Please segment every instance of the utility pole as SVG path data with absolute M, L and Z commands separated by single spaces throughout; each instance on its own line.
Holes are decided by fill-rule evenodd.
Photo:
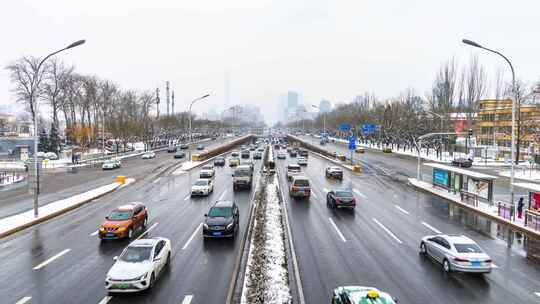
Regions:
M 160 99 L 159 88 L 156 88 L 156 103 L 157 115 L 157 119 L 159 119 L 160 109 Z
M 169 96 L 170 98 L 169 93 L 169 81 L 166 81 L 166 95 L 167 111 L 167 116 L 171 115 L 170 114 L 170 101 Z
M 174 94 L 174 90 L 172 90 L 171 98 L 172 100 L 172 115 L 176 114 L 175 113 L 175 101 Z

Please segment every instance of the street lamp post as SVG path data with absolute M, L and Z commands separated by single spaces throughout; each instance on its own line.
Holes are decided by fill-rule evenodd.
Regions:
M 326 134 L 326 113 L 324 110 L 323 115 L 323 134 Z M 321 111 L 319 107 L 315 105 L 312 104 L 312 107 L 317 109 L 319 112 L 320 113 Z
M 496 54 L 503 58 L 508 64 L 511 70 L 512 76 L 512 89 L 513 93 L 512 100 L 512 114 L 511 137 L 511 166 L 510 189 L 510 200 L 512 205 L 514 205 L 514 187 L 515 165 L 514 161 L 516 153 L 516 146 L 515 148 L 516 140 L 516 108 L 517 96 L 515 78 L 515 72 L 513 66 L 508 58 L 498 51 L 494 50 L 484 47 L 477 43 L 473 41 L 467 39 L 463 39 L 462 42 L 468 45 L 482 49 Z
M 210 96 L 211 95 L 207 94 L 203 96 L 195 99 L 192 101 L 189 107 L 189 137 L 190 145 L 193 141 L 192 136 L 192 119 L 191 110 L 194 103 Z M 191 161 L 191 149 L 189 149 L 189 161 Z
M 46 60 L 51 57 L 61 52 L 80 45 L 84 44 L 86 40 L 79 40 L 71 44 L 66 47 L 51 53 L 42 59 L 38 65 L 32 80 L 31 86 L 30 103 L 34 108 L 34 161 L 35 178 L 34 199 L 33 205 L 34 217 L 38 218 L 39 212 L 38 213 L 39 201 L 39 168 L 37 155 L 38 149 L 38 143 L 39 139 L 38 134 L 38 107 L 37 100 L 34 101 L 34 94 L 36 89 L 37 81 L 37 77 L 39 77 L 39 72 L 41 67 Z

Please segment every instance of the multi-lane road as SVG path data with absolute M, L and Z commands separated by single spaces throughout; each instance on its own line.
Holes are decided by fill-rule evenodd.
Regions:
M 192 198 L 188 195 L 191 183 L 198 178 L 198 168 L 186 172 L 173 168 L 161 173 L 157 169 L 143 175 L 139 174 L 136 182 L 64 215 L 21 232 L 0 241 L 0 272 L 4 278 L 0 293 L 1 303 L 201 303 L 224 303 L 226 298 L 240 245 L 241 238 L 232 239 L 214 239 L 203 242 L 201 229 L 203 219 L 211 204 L 219 199 L 235 200 L 240 208 L 240 237 L 246 229 L 249 207 L 253 191 L 233 191 L 230 167 L 217 168 L 214 192 L 209 197 Z M 149 223 L 143 237 L 162 236 L 172 240 L 172 267 L 157 283 L 152 291 L 133 295 L 107 296 L 104 286 L 105 275 L 113 262 L 113 257 L 119 255 L 128 242 L 120 241 L 100 242 L 96 235 L 98 226 L 112 208 L 130 201 L 142 201 L 149 209 Z M 172 158 L 172 154 L 164 154 L 155 160 L 153 164 L 163 163 L 160 158 Z M 260 161 L 255 161 L 257 173 L 260 168 Z
M 328 303 L 333 287 L 345 285 L 374 286 L 389 292 L 403 303 L 539 303 L 540 297 L 535 293 L 540 292 L 540 268 L 526 259 L 519 248 L 508 249 L 504 241 L 497 240 L 469 228 L 466 223 L 471 219 L 466 214 L 449 216 L 447 203 L 432 195 L 416 191 L 397 175 L 407 169 L 398 167 L 400 162 L 380 153 L 368 151 L 361 156 L 362 174 L 356 175 L 346 170 L 343 182 L 325 179 L 324 168 L 332 163 L 310 153 L 309 164 L 302 171 L 311 181 L 313 193 L 309 200 L 294 200 L 285 195 L 285 199 L 306 303 Z M 464 234 L 476 240 L 492 257 L 496 268 L 489 275 L 445 274 L 439 265 L 419 255 L 419 242 L 422 236 L 440 233 Z M 326 205 L 326 193 L 329 189 L 350 188 L 358 201 L 355 211 L 329 209 Z M 281 185 L 287 195 L 288 182 L 284 176 L 286 165 L 291 162 L 296 163 L 295 158 L 278 161 Z M 328 148 L 340 151 L 340 147 L 329 145 Z

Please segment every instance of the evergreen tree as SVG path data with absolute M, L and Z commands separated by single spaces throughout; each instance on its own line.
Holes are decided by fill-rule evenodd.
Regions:
M 39 135 L 38 151 L 41 152 L 49 152 L 50 150 L 50 145 L 48 136 L 45 130 L 42 130 Z
M 51 125 L 49 136 L 49 147 L 50 151 L 51 151 L 58 154 L 60 151 L 60 139 L 57 128 L 56 127 L 53 122 Z

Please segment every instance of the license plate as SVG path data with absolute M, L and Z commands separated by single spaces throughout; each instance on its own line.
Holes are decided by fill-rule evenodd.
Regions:
M 215 236 L 219 236 L 223 233 L 219 232 L 213 232 L 213 235 Z
M 106 233 L 106 237 L 113 237 L 116 235 L 113 233 Z
M 473 266 L 481 266 L 481 262 L 479 261 L 472 261 L 471 264 Z
M 116 283 L 115 288 L 120 289 L 127 289 L 131 286 L 129 284 L 125 283 L 120 283 L 122 284 L 117 284 Z

